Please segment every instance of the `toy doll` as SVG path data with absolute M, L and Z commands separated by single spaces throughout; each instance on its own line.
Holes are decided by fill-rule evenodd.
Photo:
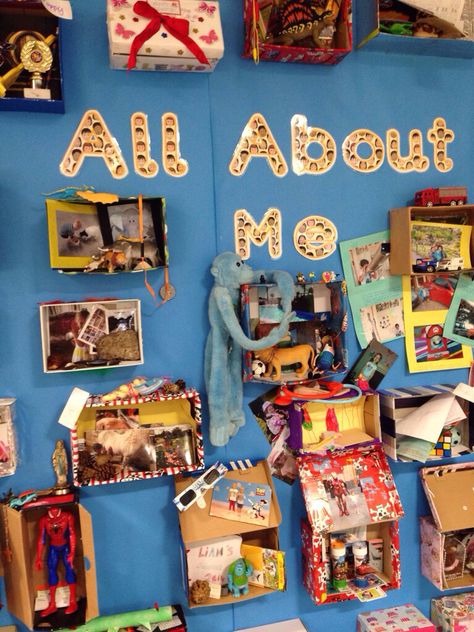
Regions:
M 235 597 L 248 594 L 249 590 L 248 585 L 248 577 L 253 573 L 253 566 L 243 558 L 239 558 L 229 566 L 227 578 L 228 580 L 228 588 L 230 593 Z
M 334 363 L 335 353 L 333 342 L 331 336 L 327 335 L 322 338 L 321 342 L 323 346 L 321 353 L 318 356 L 316 360 L 316 367 L 321 371 L 326 372 L 324 371 L 337 370 L 341 363 Z
M 69 587 L 69 605 L 65 610 L 65 614 L 71 614 L 77 611 L 76 576 L 73 566 L 76 548 L 76 532 L 74 519 L 71 513 L 63 511 L 61 507 L 48 507 L 47 513 L 40 518 L 39 524 L 35 565 L 36 570 L 41 571 L 43 567 L 42 553 L 49 537 L 49 546 L 47 556 L 49 595 L 49 606 L 41 612 L 41 617 L 46 617 L 56 612 L 56 592 L 59 580 L 57 570 L 60 559 L 62 561 L 65 571 L 65 579 Z
M 68 466 L 67 455 L 64 443 L 62 440 L 57 440 L 54 451 L 52 455 L 52 463 L 56 478 L 55 490 L 59 493 L 63 493 L 62 490 L 68 490 L 67 478 L 68 474 Z

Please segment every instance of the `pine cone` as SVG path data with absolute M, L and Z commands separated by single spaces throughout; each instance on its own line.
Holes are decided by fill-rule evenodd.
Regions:
M 95 465 L 95 456 L 86 450 L 82 450 L 80 451 L 79 452 L 78 459 L 79 467 L 82 468 L 93 468 Z
M 97 480 L 103 481 L 108 480 L 114 477 L 116 472 L 115 467 L 109 463 L 105 463 L 101 465 L 96 465 L 94 469 L 94 475 Z

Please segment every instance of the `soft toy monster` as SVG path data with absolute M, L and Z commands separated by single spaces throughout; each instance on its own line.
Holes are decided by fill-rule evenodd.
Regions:
M 252 574 L 253 570 L 252 564 L 243 558 L 239 558 L 229 566 L 227 578 L 228 580 L 228 589 L 235 598 L 248 594 L 249 590 L 248 585 L 248 577 Z
M 291 305 L 295 290 L 293 281 L 289 273 L 282 271 L 254 271 L 232 252 L 219 254 L 213 261 L 211 272 L 215 279 L 214 286 L 209 297 L 209 316 L 211 327 L 206 346 L 205 357 L 205 373 L 210 415 L 210 442 L 216 446 L 224 446 L 245 422 L 245 417 L 242 406 L 242 348 L 249 350 L 257 350 L 275 345 L 286 335 L 291 317 Z M 241 285 L 260 281 L 263 275 L 267 282 L 275 282 L 282 298 L 283 317 L 281 323 L 265 337 L 258 340 L 251 340 L 243 333 L 237 314 L 239 303 Z

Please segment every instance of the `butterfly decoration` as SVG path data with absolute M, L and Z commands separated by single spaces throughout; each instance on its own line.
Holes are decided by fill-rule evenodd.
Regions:
M 200 5 L 199 4 L 198 10 L 202 12 L 206 12 L 207 14 L 212 16 L 213 14 L 216 10 L 216 6 L 214 6 L 210 5 L 203 1 Z
M 111 0 L 113 5 L 114 9 L 119 9 L 130 6 L 128 0 Z
M 203 35 L 199 38 L 204 41 L 204 42 L 208 44 L 212 44 L 214 42 L 218 41 L 218 37 L 214 29 L 212 29 L 207 35 Z
M 121 23 L 119 23 L 121 22 L 117 23 L 115 29 L 115 33 L 120 36 L 124 39 L 128 40 L 129 39 L 134 35 L 135 35 L 135 31 L 125 29 Z
M 15 45 L 7 42 L 1 42 L 0 45 L 0 67 L 5 63 L 7 54 L 14 49 L 15 49 Z

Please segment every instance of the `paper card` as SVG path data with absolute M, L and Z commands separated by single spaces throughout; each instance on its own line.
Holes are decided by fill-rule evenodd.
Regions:
M 71 430 L 75 428 L 79 417 L 90 395 L 91 394 L 75 386 L 57 422 Z
M 258 483 L 252 483 L 235 479 L 225 478 L 216 484 L 213 490 L 211 505 L 209 515 L 223 518 L 229 520 L 254 524 L 264 527 L 269 525 L 272 489 L 269 485 Z
M 204 580 L 210 583 L 219 584 L 223 585 L 227 584 L 227 570 L 230 564 L 241 556 L 241 550 L 242 538 L 237 535 L 230 535 L 190 544 L 186 546 L 187 567 L 188 581 L 190 586 L 195 580 Z
M 379 586 L 364 589 L 360 589 L 354 592 L 354 593 L 358 600 L 362 602 L 366 602 L 382 598 L 386 596 L 386 592 Z
M 466 345 L 474 346 L 474 283 L 472 274 L 462 274 L 459 279 L 457 286 L 446 317 L 444 328 L 446 337 Z
M 442 430 L 445 425 L 465 419 L 466 415 L 453 394 L 448 393 L 438 395 L 434 397 L 413 412 L 402 419 L 397 424 L 397 434 L 405 435 L 435 444 L 440 436 Z
M 211 582 L 210 585 L 210 598 L 215 599 L 220 599 L 221 597 L 222 590 L 222 586 L 220 582 Z
M 51 100 L 51 92 L 49 89 L 41 88 L 24 88 L 23 93 L 24 98 L 33 99 L 38 99 Z
M 431 442 L 409 437 L 405 437 L 400 440 L 397 446 L 397 456 L 402 460 L 416 461 L 424 463 L 427 461 L 435 444 Z
M 69 0 L 41 0 L 43 5 L 47 10 L 58 18 L 67 19 L 71 20 L 73 17 L 72 12 L 72 8 Z
M 457 396 L 474 404 L 474 387 L 468 385 L 464 383 L 459 383 L 453 392 Z

